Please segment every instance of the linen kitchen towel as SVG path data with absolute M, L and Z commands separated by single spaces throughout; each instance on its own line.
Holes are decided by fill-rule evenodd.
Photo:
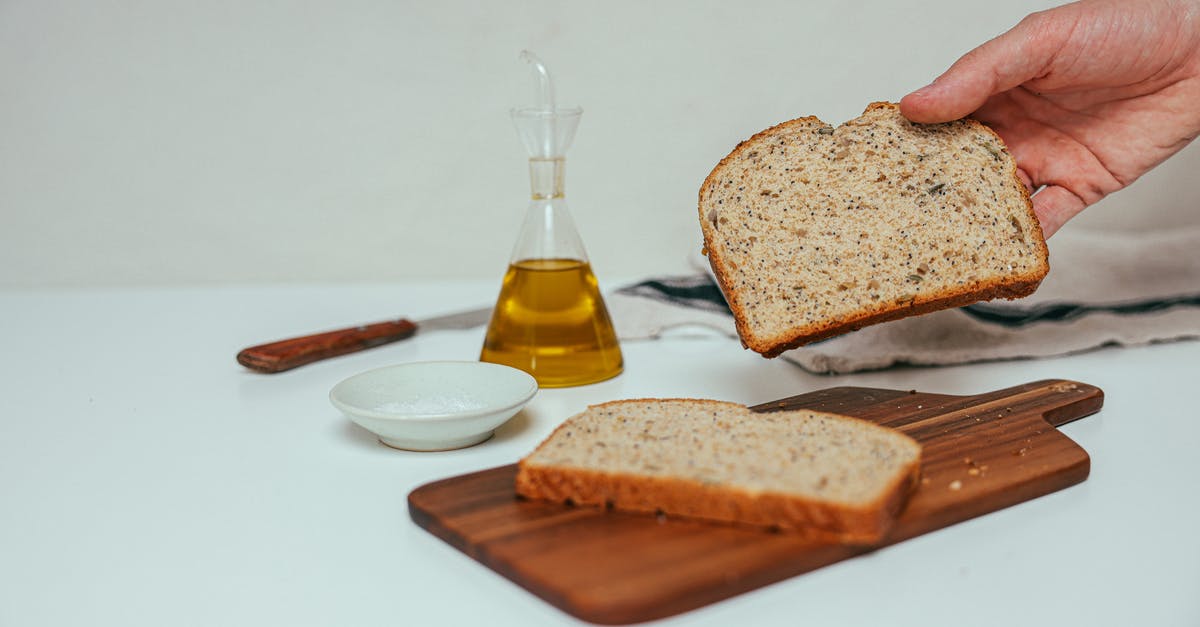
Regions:
M 1049 240 L 1051 271 L 1035 294 L 1016 301 L 996 300 L 881 324 L 785 352 L 781 357 L 815 373 L 841 373 L 884 368 L 900 364 L 930 366 L 1008 359 L 1036 358 L 1075 353 L 1110 345 L 1128 346 L 1200 337 L 1200 228 L 1148 233 L 1117 233 L 1068 229 Z M 619 289 L 607 298 L 619 337 L 626 340 L 652 338 L 679 328 L 709 328 L 728 335 L 736 335 L 731 315 L 710 273 L 700 272 L 694 275 L 652 279 Z M 707 262 L 701 259 L 695 264 L 707 271 Z

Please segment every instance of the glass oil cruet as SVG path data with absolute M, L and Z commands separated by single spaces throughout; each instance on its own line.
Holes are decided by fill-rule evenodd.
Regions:
M 511 115 L 519 135 L 529 154 L 529 167 L 532 196 L 493 311 L 480 357 L 481 361 L 503 364 L 529 372 L 542 387 L 566 387 L 597 382 L 619 375 L 624 365 L 617 337 L 582 242 L 568 209 L 563 189 L 565 153 L 572 141 L 583 109 L 556 107 L 551 77 L 544 64 L 533 54 L 525 50 L 520 57 L 531 65 L 535 77 L 537 106 L 513 109 Z

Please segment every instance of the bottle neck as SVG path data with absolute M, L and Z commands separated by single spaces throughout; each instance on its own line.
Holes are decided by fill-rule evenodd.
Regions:
M 555 158 L 530 158 L 529 164 L 531 191 L 532 200 L 542 200 L 564 197 L 564 179 L 565 159 L 561 157 Z

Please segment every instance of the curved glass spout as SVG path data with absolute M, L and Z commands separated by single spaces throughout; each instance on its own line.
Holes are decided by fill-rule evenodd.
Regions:
M 547 67 L 532 52 L 522 51 L 521 58 L 531 64 L 535 79 L 535 104 L 531 106 L 514 108 L 511 115 L 519 135 L 531 158 L 548 159 L 563 157 L 573 140 L 582 112 L 580 107 L 556 107 L 553 82 Z
M 530 64 L 535 76 L 535 100 L 541 110 L 553 112 L 555 108 L 555 103 L 553 83 L 547 68 L 537 55 L 528 50 L 523 50 L 520 54 L 520 59 Z

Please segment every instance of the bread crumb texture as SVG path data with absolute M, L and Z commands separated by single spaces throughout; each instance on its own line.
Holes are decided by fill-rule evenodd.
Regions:
M 699 214 L 706 252 L 737 321 L 744 345 L 771 357 L 786 349 L 877 322 L 998 297 L 1011 298 L 1032 294 L 1049 269 L 1045 244 L 1026 189 L 1016 175 L 1016 164 L 998 135 L 972 119 L 932 125 L 911 124 L 892 103 L 875 103 L 860 117 L 835 128 L 814 117 L 792 120 L 766 130 L 743 142 L 713 170 L 700 189 Z
M 519 465 L 517 492 L 527 497 L 782 528 L 821 530 L 845 541 L 875 542 L 881 537 L 915 485 L 920 463 L 920 445 L 900 432 L 850 417 L 805 410 L 758 413 L 738 404 L 698 399 L 641 399 L 601 404 L 569 419 Z

